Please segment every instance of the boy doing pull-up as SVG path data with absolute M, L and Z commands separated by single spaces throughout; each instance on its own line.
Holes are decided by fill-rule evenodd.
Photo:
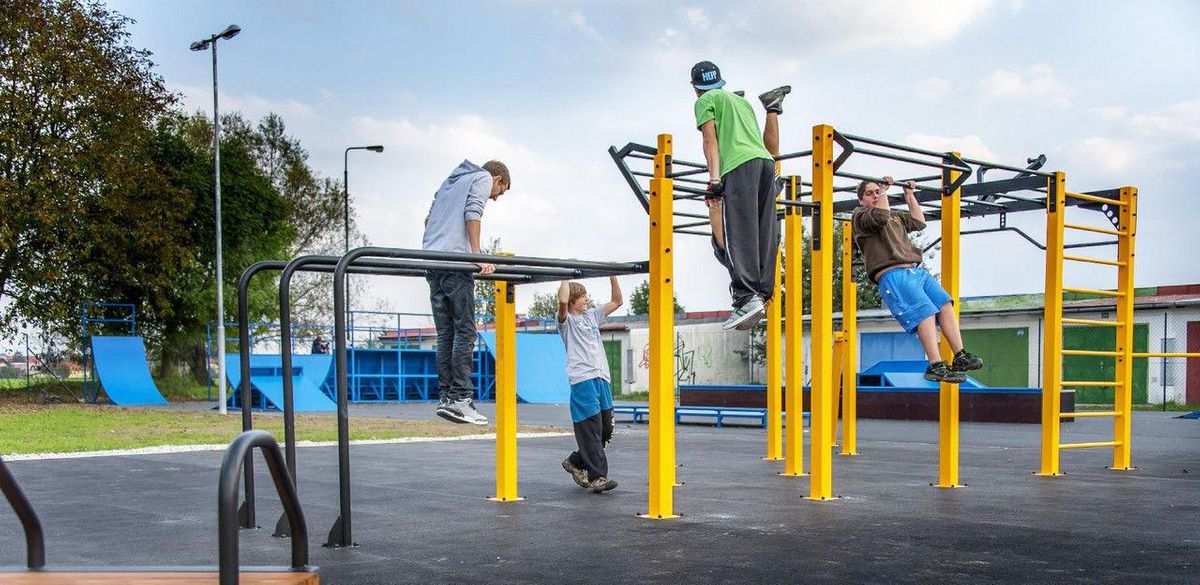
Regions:
M 853 212 L 852 223 L 855 243 L 864 255 L 867 275 L 879 286 L 882 300 L 907 333 L 917 335 L 929 361 L 923 378 L 937 382 L 960 383 L 966 379 L 965 371 L 982 368 L 983 360 L 965 350 L 950 295 L 921 265 L 922 253 L 908 239 L 907 233 L 923 230 L 926 226 L 925 217 L 914 194 L 915 182 L 909 181 L 904 187 L 904 197 L 908 208 L 906 212 L 891 210 L 886 190 L 894 184 L 892 177 L 883 177 L 883 184 L 863 180 L 856 190 L 861 205 Z M 939 349 L 937 331 L 939 325 L 955 354 L 951 363 L 942 360 Z

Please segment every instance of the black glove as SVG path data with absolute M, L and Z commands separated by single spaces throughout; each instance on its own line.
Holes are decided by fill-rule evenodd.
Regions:
M 724 184 L 719 178 L 714 180 L 710 180 L 707 187 L 708 198 L 719 198 L 724 196 Z

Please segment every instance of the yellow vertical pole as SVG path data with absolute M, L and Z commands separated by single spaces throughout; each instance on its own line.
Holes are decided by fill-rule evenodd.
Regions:
M 767 304 L 766 323 L 767 445 L 765 460 L 777 461 L 782 459 L 782 421 L 781 404 L 783 376 L 781 364 L 782 308 L 783 301 L 781 291 L 781 259 L 778 254 L 775 259 L 773 294 L 771 301 Z
M 1120 324 L 1116 328 L 1115 349 L 1122 354 L 1117 357 L 1115 382 L 1114 409 L 1118 414 L 1114 419 L 1114 445 L 1112 470 L 1131 470 L 1131 452 L 1132 372 L 1134 317 L 1134 250 L 1137 208 L 1137 190 L 1132 187 L 1123 187 L 1120 191 L 1120 199 L 1123 203 L 1118 214 L 1118 231 L 1123 233 L 1118 239 L 1118 249 L 1117 260 L 1122 263 L 1118 268 L 1118 292 L 1116 318 Z
M 490 500 L 504 502 L 521 500 L 517 487 L 517 462 L 516 415 L 517 402 L 516 377 L 515 295 L 515 284 L 496 280 L 495 287 L 496 383 L 495 387 L 496 419 L 496 495 Z
M 673 181 L 671 177 L 672 139 L 671 134 L 660 134 L 657 138 L 657 153 L 654 159 L 654 178 L 650 181 L 649 250 L 650 269 L 649 330 L 649 412 L 650 423 L 648 469 L 648 511 L 643 517 L 655 519 L 674 518 L 673 505 L 673 490 L 675 483 L 675 389 L 673 347 L 674 338 L 673 271 Z
M 943 192 L 941 200 L 941 277 L 943 287 L 952 299 L 956 321 L 960 312 L 960 245 L 961 189 L 948 190 L 952 183 L 962 174 L 957 171 L 943 170 Z M 939 391 L 939 470 L 937 487 L 950 488 L 962 487 L 959 480 L 959 385 L 942 382 Z M 944 336 L 940 341 L 940 352 L 946 361 L 953 361 L 953 351 Z M 954 152 L 952 156 L 957 157 L 960 153 Z
M 1051 476 L 1060 475 L 1060 429 L 1062 350 L 1063 239 L 1065 202 L 1065 173 L 1057 172 L 1048 180 L 1047 201 L 1045 292 L 1043 351 L 1041 462 L 1038 475 Z
M 832 498 L 832 455 L 828 427 L 832 419 L 832 356 L 833 334 L 832 324 L 833 190 L 833 127 L 826 125 L 818 125 L 813 128 L 812 162 L 813 168 L 813 202 L 818 206 L 814 209 L 812 243 L 811 344 L 812 348 L 810 462 L 810 499 L 827 500 Z
M 842 221 L 842 254 L 843 272 L 842 295 L 842 329 L 844 336 L 842 359 L 842 424 L 841 455 L 849 456 L 858 454 L 856 439 L 857 350 L 857 288 L 853 278 L 852 268 L 853 254 L 853 238 L 852 223 Z
M 801 208 L 787 206 L 785 210 L 785 221 L 783 254 L 785 265 L 785 284 L 784 315 L 786 324 L 784 345 L 785 357 L 785 400 L 786 416 L 784 456 L 785 460 L 785 471 L 780 475 L 797 477 L 804 475 L 803 432 L 803 317 L 802 313 L 803 281 L 802 259 L 803 251 L 803 228 Z M 788 182 L 786 191 L 788 200 L 798 201 L 801 183 L 798 176 L 791 176 Z

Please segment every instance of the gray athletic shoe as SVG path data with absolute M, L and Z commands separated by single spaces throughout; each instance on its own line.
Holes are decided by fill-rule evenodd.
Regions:
M 774 112 L 778 114 L 783 114 L 782 103 L 784 98 L 791 90 L 791 85 L 784 85 L 759 95 L 760 101 L 767 112 Z
M 587 478 L 587 472 L 573 465 L 569 457 L 563 460 L 562 467 L 571 475 L 574 480 L 580 487 L 587 488 L 589 487 L 589 482 Z
M 599 477 L 588 485 L 588 490 L 592 493 L 599 493 L 611 490 L 617 487 L 617 482 L 604 476 Z
M 734 309 L 728 319 L 723 323 L 722 328 L 725 330 L 745 330 L 754 326 L 765 312 L 762 300 L 757 297 L 754 297 L 741 306 Z
M 461 400 L 447 401 L 443 404 L 440 403 L 435 413 L 440 417 L 455 423 L 466 424 L 484 425 L 488 424 L 488 418 L 478 412 L 470 398 L 466 398 Z

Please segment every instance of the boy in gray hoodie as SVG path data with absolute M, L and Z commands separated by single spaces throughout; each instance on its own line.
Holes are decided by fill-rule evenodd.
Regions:
M 489 420 L 477 411 L 472 399 L 474 388 L 471 379 L 471 360 L 476 342 L 474 280 L 472 273 L 430 271 L 427 276 L 432 310 L 437 333 L 436 361 L 438 373 L 439 404 L 436 410 L 437 415 L 452 422 L 485 425 Z M 505 193 L 511 185 L 509 171 L 503 163 L 493 160 L 479 166 L 465 159 L 439 187 L 426 220 L 422 249 L 480 254 L 480 227 L 485 204 Z M 491 274 L 496 266 L 479 262 L 480 274 Z

